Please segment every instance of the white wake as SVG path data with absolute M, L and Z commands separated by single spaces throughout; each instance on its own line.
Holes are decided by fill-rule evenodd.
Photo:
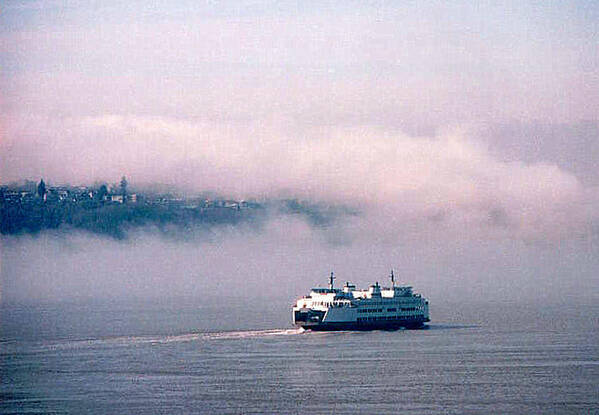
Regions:
M 92 348 L 103 348 L 126 347 L 138 345 L 156 345 L 174 343 L 197 341 L 229 340 L 253 338 L 297 335 L 306 332 L 301 328 L 295 328 L 291 329 L 277 329 L 207 332 L 190 333 L 174 335 L 122 336 L 98 339 L 86 339 L 43 342 L 35 342 L 27 346 L 28 351 L 46 352 L 68 350 Z M 15 352 L 23 345 L 6 343 L 3 352 Z

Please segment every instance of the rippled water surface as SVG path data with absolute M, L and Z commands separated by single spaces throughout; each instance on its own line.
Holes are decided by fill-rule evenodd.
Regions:
M 288 302 L 242 305 L 231 300 L 217 306 L 190 300 L 161 303 L 2 304 L 0 356 L 1 383 L 0 413 L 167 413 L 349 413 L 473 414 L 490 413 L 517 414 L 599 414 L 599 307 L 589 304 L 543 306 L 492 304 L 436 304 L 432 312 L 433 321 L 428 330 L 312 333 L 290 327 Z

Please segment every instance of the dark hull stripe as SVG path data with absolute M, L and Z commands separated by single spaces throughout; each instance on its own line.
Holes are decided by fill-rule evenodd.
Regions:
M 387 321 L 355 322 L 306 323 L 302 322 L 295 323 L 307 330 L 320 331 L 358 330 L 362 331 L 369 330 L 391 330 L 403 328 L 412 329 L 422 328 L 426 327 L 424 323 L 429 320 L 401 320 L 397 321 Z

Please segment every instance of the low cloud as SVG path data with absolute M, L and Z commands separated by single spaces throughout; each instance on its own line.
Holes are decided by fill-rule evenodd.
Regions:
M 214 191 L 241 198 L 254 197 L 262 198 L 293 197 L 355 207 L 368 216 L 377 232 L 434 228 L 439 232 L 467 228 L 476 237 L 483 235 L 507 235 L 531 239 L 558 239 L 586 232 L 596 206 L 593 189 L 585 188 L 575 176 L 553 164 L 545 162 L 528 163 L 502 160 L 490 153 L 486 147 L 470 138 L 466 130 L 452 129 L 430 137 L 415 137 L 366 125 L 352 128 L 322 127 L 295 129 L 284 120 L 252 123 L 215 123 L 163 117 L 145 117 L 108 114 L 103 116 L 59 119 L 36 119 L 20 127 L 9 140 L 3 143 L 5 178 L 13 171 L 34 178 L 42 176 L 55 182 L 72 182 L 117 179 L 124 174 L 134 183 L 162 182 L 189 191 Z M 52 155 L 36 131 L 51 131 Z
M 37 236 L 2 237 L 2 301 L 55 301 L 115 298 L 138 298 L 147 299 L 191 297 L 200 302 L 235 301 L 242 305 L 274 298 L 290 302 L 296 297 L 304 294 L 313 286 L 326 284 L 328 272 L 334 271 L 340 283 L 350 280 L 363 287 L 376 280 L 386 284 L 389 268 L 394 268 L 400 282 L 410 284 L 437 304 L 453 301 L 527 301 L 552 300 L 595 301 L 597 296 L 597 249 L 589 247 L 584 241 L 563 242 L 559 248 L 507 239 L 481 243 L 457 236 L 443 241 L 433 236 L 418 243 L 402 234 L 391 244 L 372 233 L 354 240 L 351 244 L 331 244 L 328 239 L 337 229 L 317 229 L 308 225 L 301 217 L 286 216 L 272 219 L 259 231 L 241 228 L 222 228 L 212 233 L 209 238 L 188 238 L 184 240 L 164 237 L 147 229 L 134 233 L 125 241 L 99 237 L 87 233 L 47 231 Z

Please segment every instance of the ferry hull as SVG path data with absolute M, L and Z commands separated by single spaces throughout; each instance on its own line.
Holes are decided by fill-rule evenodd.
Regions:
M 318 323 L 304 322 L 296 322 L 297 325 L 307 330 L 318 331 L 357 331 L 384 330 L 397 330 L 402 328 L 409 329 L 423 329 L 429 327 L 424 324 L 430 320 L 423 320 L 408 320 L 386 321 L 360 322 L 322 322 Z

